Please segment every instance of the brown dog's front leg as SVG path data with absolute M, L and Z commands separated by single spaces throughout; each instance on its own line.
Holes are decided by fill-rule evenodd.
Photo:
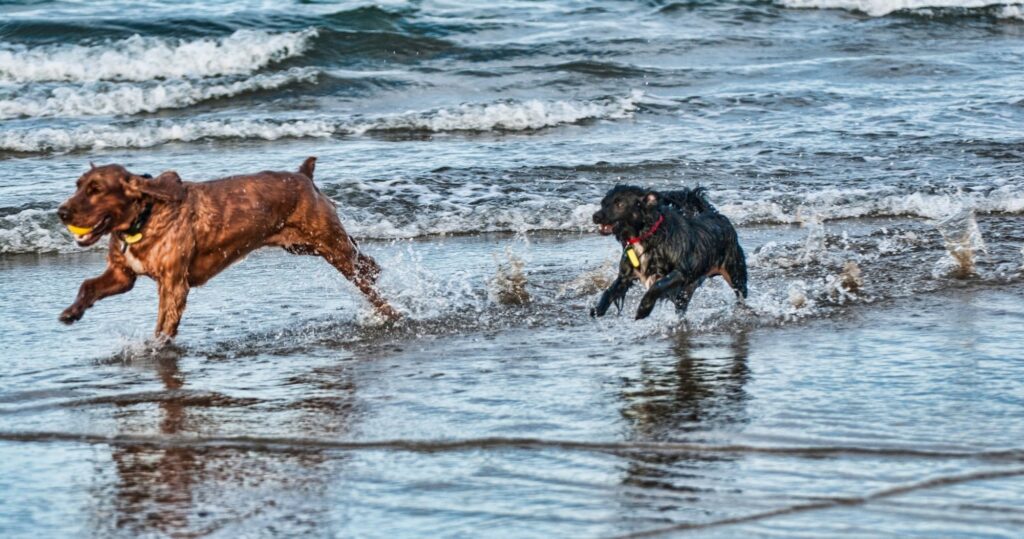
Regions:
M 132 289 L 136 279 L 136 274 L 126 267 L 115 265 L 109 265 L 101 276 L 84 281 L 80 287 L 77 297 L 73 304 L 67 308 L 60 314 L 59 319 L 62 323 L 71 324 L 81 319 L 85 311 L 101 299 L 126 292 Z
M 159 305 L 158 320 L 154 335 L 159 339 L 172 339 L 176 336 L 179 323 L 186 306 L 187 298 L 189 291 L 189 286 L 184 278 L 165 278 L 158 281 Z

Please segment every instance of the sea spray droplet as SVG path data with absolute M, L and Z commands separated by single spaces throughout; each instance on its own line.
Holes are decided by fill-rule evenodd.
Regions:
M 788 300 L 793 309 L 801 309 L 809 306 L 809 299 L 806 292 L 806 284 L 802 281 L 796 281 L 791 283 L 788 289 Z

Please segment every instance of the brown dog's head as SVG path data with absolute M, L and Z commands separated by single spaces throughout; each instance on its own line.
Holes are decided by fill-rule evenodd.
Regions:
M 176 172 L 165 172 L 157 178 L 132 174 L 120 165 L 93 166 L 77 180 L 77 192 L 58 208 L 58 216 L 74 235 L 77 243 L 82 247 L 94 244 L 104 235 L 110 232 L 128 230 L 145 200 L 168 202 L 181 201 L 185 194 L 185 188 Z

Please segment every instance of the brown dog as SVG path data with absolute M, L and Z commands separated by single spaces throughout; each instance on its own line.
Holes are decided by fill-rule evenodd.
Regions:
M 333 202 L 319 191 L 312 180 L 316 158 L 307 158 L 297 173 L 264 171 L 253 175 L 235 176 L 202 183 L 183 182 L 173 170 L 154 178 L 132 174 L 120 165 L 94 166 L 77 180 L 77 192 L 57 209 L 59 217 L 75 235 L 79 246 L 89 246 L 111 233 L 107 268 L 101 276 L 83 282 L 75 302 L 58 317 L 68 325 L 78 320 L 97 300 L 131 290 L 138 275 L 146 275 L 158 282 L 159 312 L 155 335 L 172 339 L 176 334 L 190 288 L 201 285 L 249 252 L 264 246 L 279 246 L 294 254 L 313 254 L 324 258 L 354 283 L 383 316 L 393 320 L 400 317 L 373 287 L 381 269 L 372 258 L 359 252 L 356 242 L 348 236 L 337 216 Z

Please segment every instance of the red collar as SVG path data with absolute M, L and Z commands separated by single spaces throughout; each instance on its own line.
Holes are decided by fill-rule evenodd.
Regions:
M 664 215 L 659 215 L 658 219 L 650 229 L 640 235 L 640 236 L 629 239 L 625 242 L 629 245 L 634 245 L 648 239 L 655 234 L 664 220 Z

